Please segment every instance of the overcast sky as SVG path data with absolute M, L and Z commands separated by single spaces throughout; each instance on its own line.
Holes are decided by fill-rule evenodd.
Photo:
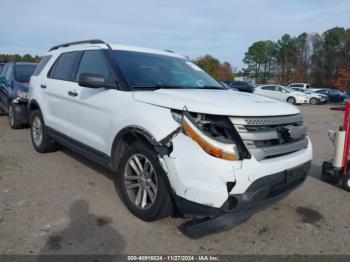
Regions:
M 63 42 L 97 38 L 113 43 L 126 44 L 171 50 L 193 58 L 201 55 L 210 54 L 239 68 L 243 66 L 242 59 L 247 49 L 254 41 L 263 40 L 277 40 L 284 33 L 295 35 L 305 32 L 311 33 L 316 32 L 321 33 L 335 26 L 350 28 L 350 0 L 245 0 L 241 1 L 227 0 L 137 0 L 96 0 L 92 1 L 84 0 L 0 0 L 0 53 L 43 54 L 52 46 Z

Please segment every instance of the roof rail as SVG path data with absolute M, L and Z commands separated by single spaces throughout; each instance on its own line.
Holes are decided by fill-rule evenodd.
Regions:
M 111 49 L 110 45 L 101 40 L 97 39 L 90 39 L 92 40 L 87 40 L 71 42 L 58 45 L 54 46 L 48 50 L 50 51 L 55 50 L 64 47 L 66 47 L 74 45 L 87 44 L 106 44 L 109 49 Z

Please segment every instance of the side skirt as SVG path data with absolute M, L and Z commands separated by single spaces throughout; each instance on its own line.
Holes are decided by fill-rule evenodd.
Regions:
M 91 147 L 72 138 L 53 129 L 48 127 L 49 135 L 53 140 L 59 144 L 60 144 L 85 157 L 101 165 L 110 169 L 111 169 L 111 157 Z

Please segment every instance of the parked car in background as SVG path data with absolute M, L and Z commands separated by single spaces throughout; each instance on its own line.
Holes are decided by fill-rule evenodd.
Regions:
M 5 63 L 0 63 L 0 75 L 4 67 Z
M 6 63 L 0 75 L 0 107 L 3 112 L 8 113 L 9 122 L 12 129 L 21 128 L 23 125 L 28 124 L 28 113 L 27 109 L 28 99 L 28 84 L 37 64 L 36 63 L 14 62 L 9 62 L 11 63 Z
M 219 83 L 223 86 L 228 89 L 231 89 L 235 91 L 239 91 L 235 88 L 233 88 L 228 85 L 223 81 L 219 81 Z
M 337 90 L 333 89 L 325 88 L 321 88 L 323 89 L 311 89 L 315 92 L 320 94 L 327 95 L 329 100 L 329 102 L 337 103 L 341 103 L 345 101 L 345 100 L 349 98 L 348 96 Z
M 310 89 L 308 89 L 297 87 L 292 87 L 293 90 L 304 93 L 308 98 L 309 99 L 309 103 L 314 105 L 317 104 L 323 104 L 328 102 L 328 96 L 323 94 L 317 93 Z
M 277 85 L 261 85 L 263 86 L 258 86 L 255 90 L 256 94 L 276 99 L 288 102 L 292 104 L 301 104 L 308 103 L 308 98 L 304 93 L 296 91 L 288 87 Z
M 289 87 L 296 87 L 306 89 L 310 89 L 311 87 L 311 85 L 307 83 L 292 83 L 287 86 Z
M 244 81 L 223 81 L 230 87 L 236 89 L 239 91 L 243 92 L 254 93 L 254 91 L 256 87 L 253 83 Z

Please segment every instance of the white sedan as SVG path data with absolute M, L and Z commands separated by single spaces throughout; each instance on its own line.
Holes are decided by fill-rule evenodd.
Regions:
M 320 104 L 327 103 L 328 101 L 328 96 L 326 95 L 317 93 L 309 88 L 310 89 L 306 89 L 298 87 L 292 87 L 293 90 L 298 91 L 303 93 L 308 97 L 309 101 L 309 103 L 314 105 L 316 104 Z
M 264 85 L 256 87 L 256 88 L 254 92 L 256 94 L 276 99 L 288 102 L 294 104 L 304 104 L 309 102 L 309 99 L 304 93 L 296 91 L 288 87 L 276 85 Z

